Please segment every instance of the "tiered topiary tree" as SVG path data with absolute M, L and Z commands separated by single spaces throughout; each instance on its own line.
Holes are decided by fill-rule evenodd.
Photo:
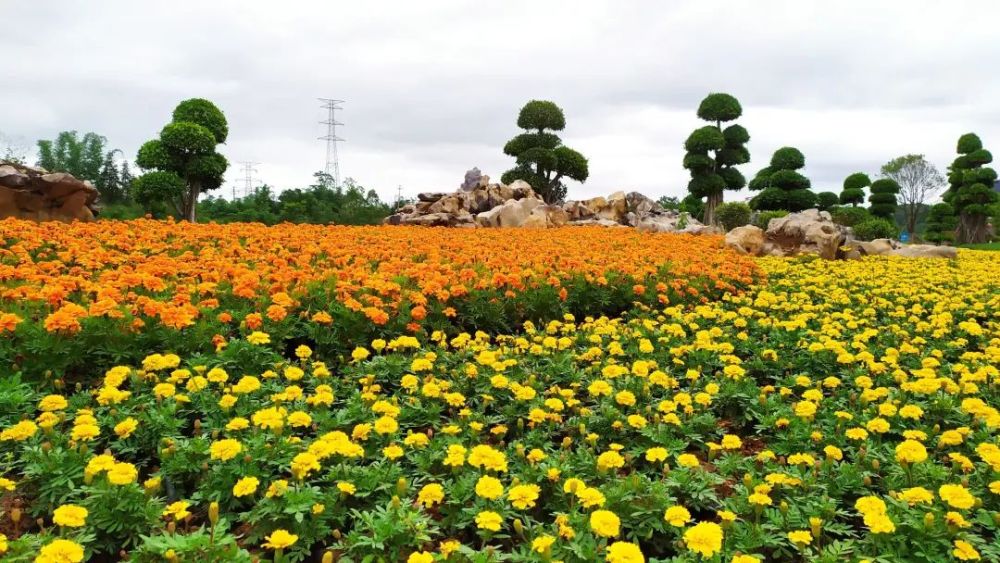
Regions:
M 992 188 L 997 178 L 997 173 L 993 168 L 984 166 L 992 161 L 992 154 L 984 148 L 978 136 L 973 133 L 968 133 L 960 137 L 957 147 L 958 156 L 950 166 L 948 176 L 949 188 L 945 193 L 943 199 L 952 206 L 958 217 L 956 240 L 961 243 L 982 243 L 988 239 L 988 219 L 994 211 L 1000 196 Z
M 133 193 L 136 200 L 146 206 L 157 203 L 170 203 L 182 218 L 192 222 L 196 221 L 196 209 L 199 196 L 206 191 L 220 188 L 228 163 L 227 159 L 216 151 L 217 145 L 225 142 L 228 135 L 228 125 L 224 115 L 214 104 L 207 100 L 195 98 L 183 101 L 174 109 L 172 121 L 163 128 L 158 139 L 146 142 L 139 150 L 136 163 L 147 172 L 133 181 Z
M 750 138 L 746 129 L 736 123 L 722 129 L 721 124 L 741 117 L 742 109 L 736 97 L 723 93 L 711 93 L 700 103 L 697 113 L 699 118 L 715 123 L 694 130 L 685 142 L 686 153 L 682 165 L 690 171 L 691 179 L 687 187 L 691 195 L 698 198 L 705 198 L 703 221 L 707 224 L 713 224 L 715 220 L 715 210 L 723 201 L 724 190 L 738 190 L 745 186 L 746 180 L 735 166 L 749 162 L 750 158 L 746 145 Z
M 861 172 L 856 172 L 845 178 L 843 185 L 843 189 L 840 195 L 840 203 L 845 205 L 849 204 L 854 207 L 864 202 L 864 188 L 871 185 L 871 181 L 868 175 Z
M 562 184 L 564 177 L 583 183 L 589 175 L 588 160 L 580 153 L 563 145 L 561 139 L 551 131 L 562 131 L 565 127 L 565 118 L 562 110 L 552 101 L 531 100 L 521 109 L 517 122 L 518 127 L 527 130 L 509 141 L 504 147 L 504 153 L 516 158 L 516 166 L 502 175 L 501 181 L 508 184 L 516 180 L 524 180 L 548 203 L 563 201 L 568 189 Z
M 900 189 L 899 183 L 889 178 L 883 178 L 874 181 L 871 185 L 869 200 L 870 204 L 869 209 L 871 215 L 891 221 L 894 221 L 894 217 L 897 205 L 896 195 Z
M 762 192 L 750 200 L 751 207 L 758 210 L 783 210 L 794 212 L 815 207 L 817 196 L 810 189 L 810 180 L 797 171 L 805 166 L 804 156 L 798 149 L 791 147 L 782 147 L 774 152 L 769 166 L 760 170 L 749 185 L 750 189 Z
M 817 193 L 816 205 L 819 210 L 824 211 L 828 211 L 839 203 L 839 199 L 836 193 L 827 191 Z
M 940 203 L 931 207 L 927 215 L 925 231 L 923 238 L 929 242 L 942 243 L 954 242 L 955 238 L 955 232 L 958 225 L 958 221 L 953 207 L 947 203 Z

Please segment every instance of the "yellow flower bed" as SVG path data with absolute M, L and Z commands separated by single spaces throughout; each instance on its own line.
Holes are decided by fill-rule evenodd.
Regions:
M 2 519 L 7 556 L 23 561 L 79 561 L 85 554 L 126 552 L 135 561 L 282 560 L 485 561 L 489 560 L 588 561 L 899 561 L 1000 560 L 1000 254 L 962 251 L 957 261 L 875 257 L 851 262 L 761 258 L 767 281 L 707 302 L 641 305 L 620 318 L 568 316 L 505 335 L 432 333 L 360 342 L 342 365 L 300 344 L 289 361 L 274 349 L 266 329 L 231 341 L 216 352 L 182 357 L 161 349 L 134 364 L 115 367 L 79 388 L 40 388 L 11 380 L 4 381 L 0 460 L 2 493 L 24 508 Z

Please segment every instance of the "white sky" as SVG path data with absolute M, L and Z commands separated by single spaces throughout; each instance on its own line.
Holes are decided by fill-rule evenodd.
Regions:
M 578 199 L 625 189 L 656 196 L 686 194 L 687 173 L 681 166 L 683 139 L 701 124 L 694 111 L 707 92 L 727 91 L 742 101 L 752 161 L 741 169 L 748 178 L 767 163 L 774 148 L 790 144 L 803 150 L 814 189 L 839 192 L 844 176 L 858 170 L 874 174 L 882 163 L 903 153 L 923 153 L 944 172 L 960 134 L 977 131 L 988 148 L 1000 151 L 1000 2 L 842 1 L 841 2 L 479 1 L 370 2 L 146 1 L 0 0 L 5 25 L 0 43 L 0 132 L 29 144 L 67 129 L 98 132 L 132 158 L 141 143 L 156 136 L 178 101 L 192 97 L 211 98 L 226 114 L 230 124 L 229 142 L 222 150 L 233 164 L 227 178 L 238 180 L 237 161 L 258 161 L 256 177 L 278 189 L 306 186 L 324 165 L 323 116 L 316 97 L 344 98 L 341 171 L 391 200 L 400 184 L 404 195 L 457 188 L 466 169 L 477 166 L 496 179 L 513 163 L 501 148 L 516 132 L 516 112 L 529 99 L 552 99 L 565 110 L 564 142 L 589 157 L 591 176 L 585 184 L 570 183 L 568 197 Z M 230 183 L 217 193 L 229 196 Z

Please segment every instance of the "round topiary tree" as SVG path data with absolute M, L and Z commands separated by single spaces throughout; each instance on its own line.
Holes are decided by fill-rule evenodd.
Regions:
M 147 206 L 158 203 L 170 203 L 182 218 L 195 223 L 197 202 L 201 193 L 221 187 L 228 164 L 227 159 L 216 151 L 217 145 L 225 143 L 228 136 L 228 126 L 224 114 L 210 101 L 198 98 L 182 101 L 173 112 L 172 121 L 162 128 L 159 138 L 145 143 L 139 148 L 136 163 L 147 172 L 133 181 L 132 192 L 137 201 Z
M 715 214 L 717 222 L 723 226 L 726 231 L 749 224 L 751 218 L 752 210 L 746 203 L 740 202 L 727 202 L 719 205 L 716 209 Z
M 957 241 L 963 243 L 982 243 L 988 239 L 988 220 L 1000 197 L 993 187 L 997 179 L 997 173 L 993 168 L 984 166 L 992 162 L 992 154 L 986 150 L 978 136 L 973 133 L 968 133 L 960 137 L 957 147 L 959 155 L 950 166 L 948 175 L 949 187 L 942 198 L 952 206 L 958 218 L 956 237 Z
M 683 162 L 691 177 L 688 187 L 691 196 L 705 200 L 703 220 L 707 224 L 715 223 L 715 210 L 722 203 L 724 190 L 738 190 L 745 186 L 746 180 L 736 167 L 749 162 L 750 158 L 746 145 L 750 138 L 746 129 L 736 123 L 722 129 L 722 123 L 733 121 L 741 116 L 742 109 L 736 97 L 723 93 L 711 93 L 700 104 L 697 111 L 698 118 L 715 123 L 694 130 L 685 142 L 686 153 Z
M 816 200 L 817 208 L 822 211 L 828 211 L 839 203 L 838 194 L 828 191 L 817 193 Z
M 869 200 L 870 204 L 869 209 L 870 213 L 874 216 L 876 216 L 893 222 L 897 204 L 896 195 L 900 189 L 899 184 L 893 180 L 888 178 L 883 178 L 875 181 L 871 184 Z
M 750 206 L 757 210 L 784 210 L 793 212 L 816 207 L 816 194 L 810 191 L 810 181 L 797 171 L 805 166 L 804 156 L 798 149 L 791 147 L 783 147 L 774 152 L 769 166 L 761 169 L 750 183 L 750 189 L 762 191 L 750 201 Z
M 868 175 L 861 172 L 856 172 L 845 178 L 843 185 L 843 189 L 840 195 L 840 203 L 845 205 L 849 204 L 854 207 L 864 202 L 864 188 L 871 185 L 871 181 Z
M 502 175 L 501 181 L 508 184 L 520 179 L 526 182 L 549 204 L 564 200 L 567 190 L 563 182 L 566 177 L 583 183 L 589 175 L 588 161 L 582 154 L 562 144 L 561 139 L 551 131 L 562 131 L 565 127 L 565 118 L 562 110 L 554 102 L 542 100 L 531 100 L 521 109 L 517 122 L 518 127 L 527 130 L 509 141 L 504 147 L 504 153 L 516 158 L 516 166 Z
M 955 232 L 958 225 L 958 219 L 952 206 L 947 203 L 940 203 L 931 207 L 927 216 L 925 230 L 923 237 L 926 241 L 937 243 L 946 243 L 955 241 Z

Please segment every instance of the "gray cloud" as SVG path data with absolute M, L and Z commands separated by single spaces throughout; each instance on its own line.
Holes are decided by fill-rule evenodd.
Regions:
M 903 152 L 926 153 L 942 170 L 952 158 L 958 135 L 976 130 L 990 148 L 1000 145 L 1000 76 L 984 65 L 1000 58 L 1000 45 L 989 25 L 968 25 L 969 12 L 982 22 L 1000 17 L 1000 6 L 992 2 L 725 2 L 399 2 L 357 3 L 333 2 L 93 2 L 9 0 L 3 4 L 8 25 L 0 41 L 4 81 L 0 93 L 0 131 L 31 140 L 52 137 L 61 129 L 94 130 L 128 153 L 158 132 L 179 100 L 196 96 L 213 99 L 228 115 L 232 132 L 225 152 L 232 161 L 257 160 L 260 179 L 280 189 L 305 185 L 323 164 L 322 113 L 315 98 L 329 96 L 346 99 L 341 160 L 343 173 L 391 198 L 400 184 L 406 193 L 455 187 L 466 169 L 475 165 L 497 178 L 512 162 L 500 148 L 516 132 L 516 112 L 527 99 L 546 98 L 558 102 L 568 115 L 564 141 L 591 158 L 591 180 L 570 187 L 570 197 L 587 197 L 626 187 L 652 195 L 684 195 L 687 177 L 680 165 L 683 139 L 700 124 L 693 111 L 709 91 L 728 91 L 742 100 L 753 160 L 743 171 L 750 178 L 780 145 L 795 145 L 807 155 L 807 172 L 817 189 L 839 189 L 843 176 L 858 169 L 874 173 L 879 164 Z

